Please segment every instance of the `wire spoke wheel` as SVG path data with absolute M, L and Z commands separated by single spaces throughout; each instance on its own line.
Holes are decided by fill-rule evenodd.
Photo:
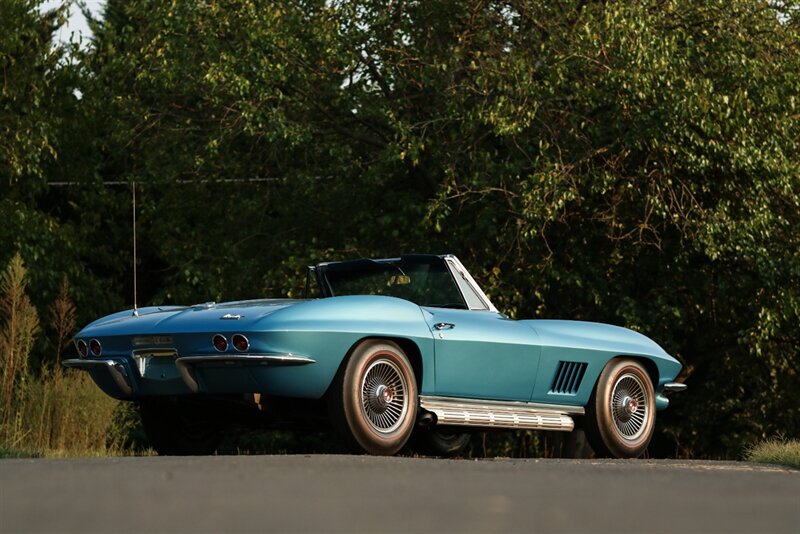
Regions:
M 390 360 L 381 358 L 373 361 L 364 374 L 360 390 L 361 404 L 366 418 L 375 431 L 382 433 L 390 433 L 396 430 L 403 421 L 408 409 L 408 388 L 403 374 L 397 366 Z
M 379 455 L 391 455 L 397 453 L 408 441 L 414 428 L 418 405 L 417 383 L 412 365 L 402 347 L 389 340 L 370 340 L 359 343 L 353 350 L 346 364 L 337 375 L 329 395 L 329 409 L 335 428 L 346 446 L 353 451 Z
M 645 430 L 645 423 L 648 419 L 649 406 L 647 401 L 646 388 L 639 377 L 630 373 L 626 373 L 617 380 L 612 391 L 611 406 L 614 423 L 618 431 L 627 440 L 637 440 Z
M 653 433 L 655 422 L 655 396 L 652 378 L 641 362 L 627 358 L 614 358 L 607 363 L 600 375 L 587 405 L 584 427 L 587 439 L 598 457 L 635 458 L 645 453 Z

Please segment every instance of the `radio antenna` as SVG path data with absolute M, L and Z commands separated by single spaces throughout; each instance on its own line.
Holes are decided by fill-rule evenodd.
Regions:
M 133 232 L 133 315 L 138 317 L 137 294 L 137 260 L 136 237 L 136 182 L 132 181 L 132 210 Z

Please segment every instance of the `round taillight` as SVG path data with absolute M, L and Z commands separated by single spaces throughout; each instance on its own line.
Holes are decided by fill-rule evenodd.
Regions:
M 85 358 L 88 354 L 88 347 L 87 343 L 83 340 L 78 340 L 76 344 L 79 354 L 81 358 Z
M 220 352 L 225 352 L 228 347 L 228 343 L 227 339 L 223 336 L 218 334 L 213 337 L 212 342 L 216 350 Z
M 97 339 L 91 339 L 89 343 L 89 348 L 91 352 L 95 357 L 99 357 L 102 353 L 102 347 L 100 343 Z
M 235 334 L 232 338 L 232 343 L 235 349 L 240 352 L 248 351 L 250 345 L 248 339 L 244 336 L 240 334 Z

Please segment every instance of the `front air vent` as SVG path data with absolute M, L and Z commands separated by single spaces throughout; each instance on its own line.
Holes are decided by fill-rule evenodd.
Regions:
M 571 395 L 577 394 L 580 385 L 587 367 L 587 363 L 583 362 L 570 362 L 560 361 L 557 369 L 550 393 L 558 394 Z

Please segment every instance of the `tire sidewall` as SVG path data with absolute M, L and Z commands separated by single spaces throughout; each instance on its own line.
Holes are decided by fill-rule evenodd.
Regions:
M 393 342 L 372 340 L 363 342 L 354 350 L 345 369 L 342 387 L 342 406 L 345 420 L 349 430 L 359 447 L 370 454 L 383 455 L 392 455 L 399 451 L 408 440 L 414 428 L 418 403 L 416 379 L 409 361 L 400 347 Z M 369 422 L 363 408 L 361 401 L 361 385 L 367 371 L 373 363 L 383 360 L 389 361 L 395 365 L 403 376 L 407 390 L 406 395 L 408 401 L 401 424 L 393 431 L 385 433 L 376 431 Z
M 650 376 L 641 364 L 631 359 L 615 359 L 608 363 L 601 374 L 591 401 L 590 429 L 595 430 L 595 438 L 593 445 L 598 456 L 611 456 L 619 458 L 633 458 L 641 456 L 647 448 L 653 433 L 655 420 L 655 397 Z M 641 435 L 632 440 L 621 434 L 615 425 L 612 410 L 612 398 L 615 384 L 625 374 L 636 376 L 644 386 L 647 406 L 647 416 L 644 423 L 645 430 Z
M 424 454 L 433 456 L 446 457 L 454 457 L 460 455 L 470 443 L 472 436 L 470 433 L 459 432 L 454 430 L 443 431 L 435 426 L 428 428 L 417 428 L 415 431 L 414 441 L 415 449 Z

